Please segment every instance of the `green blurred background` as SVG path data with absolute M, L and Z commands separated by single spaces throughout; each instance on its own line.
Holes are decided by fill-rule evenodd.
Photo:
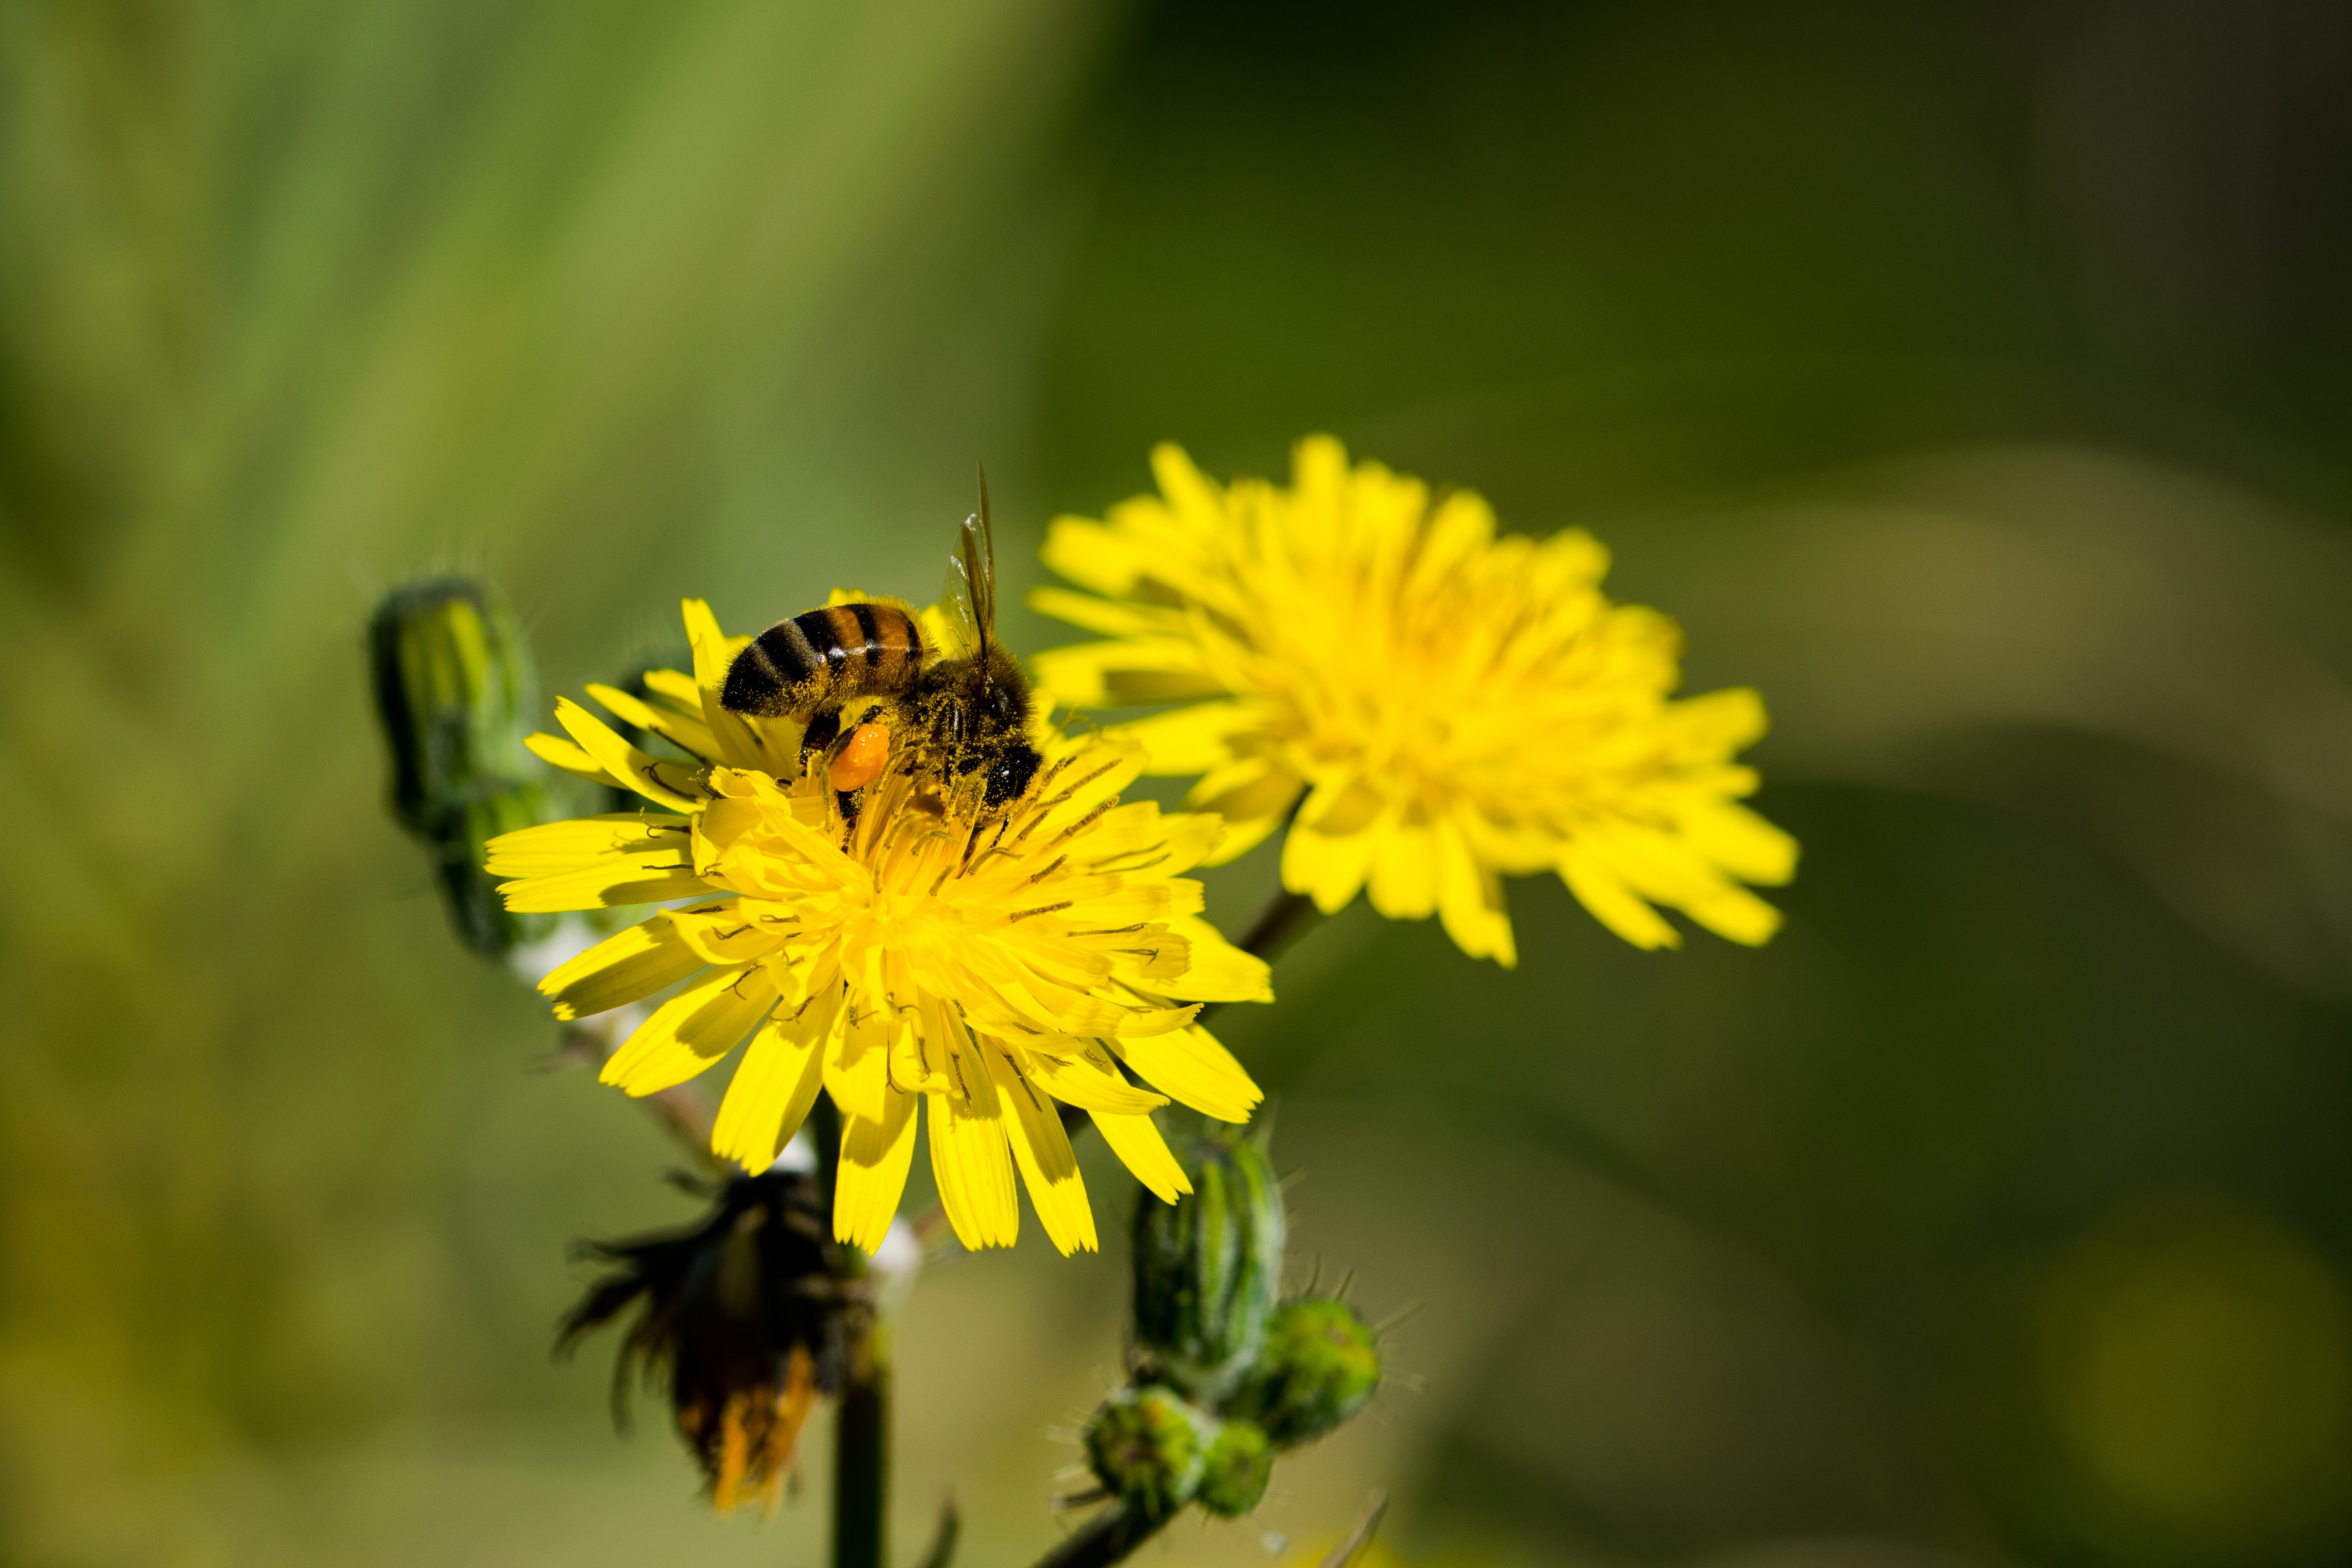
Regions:
M 1143 489 L 1149 445 L 1178 438 L 1213 472 L 1279 472 L 1304 431 L 1491 497 L 1513 527 L 1591 526 L 1617 549 L 1616 591 L 1684 618 L 1693 689 L 1757 683 L 1776 714 L 1761 805 L 1807 846 L 1773 946 L 1633 952 L 1542 882 L 1514 887 L 1524 964 L 1507 975 L 1358 909 L 1316 933 L 1229 1039 L 1278 1098 L 1281 1160 L 1299 1168 L 1298 1268 L 1350 1268 L 1374 1316 L 1417 1301 L 1378 1414 L 1284 1468 L 1258 1520 L 1174 1530 L 1160 1563 L 1291 1563 L 1391 1488 L 1390 1548 L 1408 1563 L 1769 1565 L 2321 1563 L 2352 1555 L 2352 12 L 2317 0 L 1601 3 L 1490 7 L 1040 0 L 387 0 L 23 4 L 0 15 L 0 788 L 12 828 L 0 911 L 0 1562 L 15 1564 L 810 1563 L 821 1548 L 824 1459 L 774 1522 L 709 1519 L 656 1405 L 625 1440 L 606 1427 L 604 1349 L 551 1362 L 570 1239 L 682 1218 L 669 1150 L 638 1110 L 579 1076 L 538 1071 L 552 1029 L 532 1000 L 447 940 L 423 858 L 385 816 L 359 634 L 379 588 L 432 566 L 488 574 L 530 617 L 551 696 L 672 642 L 682 594 L 749 627 L 847 584 L 925 595 L 984 458 L 1016 587 L 1046 520 Z M 903 1332 L 901 1554 L 952 1482 L 972 1566 L 1023 1563 L 1058 1535 L 1045 1501 L 1119 1353 L 1120 1256 L 1060 1261 L 1034 1237 L 926 1277 Z M 1271 877 L 1262 857 L 1219 875 L 1213 913 L 1240 921 Z M 1132 1188 L 1094 1152 L 1097 1206 L 1122 1214 Z M 1017 647 L 1061 640 L 1025 610 L 1007 617 Z

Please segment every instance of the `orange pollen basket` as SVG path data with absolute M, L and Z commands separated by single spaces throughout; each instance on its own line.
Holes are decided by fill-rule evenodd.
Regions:
M 828 769 L 828 782 L 835 792 L 850 792 L 870 783 L 881 774 L 887 762 L 890 736 L 887 726 L 871 722 L 860 725 L 836 754 Z

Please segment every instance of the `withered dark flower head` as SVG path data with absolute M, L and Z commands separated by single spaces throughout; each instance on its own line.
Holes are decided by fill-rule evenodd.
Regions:
M 667 1387 L 679 1432 L 700 1461 L 715 1508 L 725 1512 L 755 1496 L 771 1508 L 792 1465 L 799 1431 L 817 1399 L 839 1392 L 856 1319 L 871 1311 L 863 1284 L 836 1271 L 827 1209 L 814 1176 L 797 1172 L 772 1172 L 709 1187 L 684 1182 L 714 1200 L 709 1216 L 694 1227 L 606 1243 L 583 1243 L 583 1252 L 615 1266 L 571 1311 L 561 1327 L 558 1352 L 570 1351 L 584 1334 L 639 1305 L 615 1361 L 614 1392 L 615 1419 L 625 1424 L 632 1376 Z

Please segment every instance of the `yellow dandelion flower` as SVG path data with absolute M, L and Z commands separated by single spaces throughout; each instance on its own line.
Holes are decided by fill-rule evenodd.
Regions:
M 685 605 L 696 673 L 654 672 L 645 700 L 603 686 L 590 693 L 623 721 L 667 739 L 694 761 L 656 760 L 575 703 L 557 704 L 568 737 L 532 736 L 533 751 L 579 775 L 635 791 L 653 808 L 535 826 L 491 841 L 489 866 L 511 910 L 552 911 L 678 900 L 552 971 L 540 984 L 562 1018 L 604 1012 L 676 989 L 605 1062 L 602 1079 L 643 1097 L 694 1078 L 750 1038 L 718 1114 L 713 1148 L 752 1172 L 767 1168 L 824 1091 L 844 1117 L 834 1221 L 836 1236 L 872 1252 L 886 1233 L 908 1178 L 920 1100 L 941 1206 L 965 1246 L 1009 1245 L 1017 1234 L 1016 1169 L 1051 1239 L 1064 1252 L 1097 1246 L 1093 1217 L 1055 1100 L 1085 1110 L 1138 1179 L 1168 1202 L 1189 1186 L 1150 1116 L 1171 1098 L 1228 1122 L 1246 1121 L 1261 1091 L 1196 1017 L 1202 1002 L 1271 999 L 1267 969 L 1202 921 L 1200 884 L 1182 876 L 1213 851 L 1223 831 L 1217 819 L 1118 800 L 1142 763 L 1131 742 L 1041 732 L 1042 768 L 1020 799 L 964 819 L 898 754 L 845 822 L 821 773 L 800 773 L 797 726 L 733 714 L 719 701 L 729 661 L 748 638 L 724 638 L 703 602 Z
M 1186 806 L 1223 814 L 1233 831 L 1214 858 L 1233 858 L 1289 821 L 1281 858 L 1285 886 L 1334 913 L 1365 888 L 1379 912 L 1397 919 L 1437 915 L 1465 952 L 1516 962 L 1499 877 L 1551 869 L 1610 930 L 1645 949 L 1679 944 L 1661 905 L 1734 941 L 1760 944 L 1779 925 L 1779 913 L 1742 885 L 1784 883 L 1794 871 L 1795 841 L 1740 804 L 1758 776 L 1732 760 L 1767 724 L 1760 698 L 1745 688 L 1676 701 L 1681 633 L 1667 616 L 1602 595 L 1607 552 L 1581 530 L 1544 540 L 1497 535 L 1492 509 L 1471 491 L 1433 497 L 1422 481 L 1369 462 L 1351 468 L 1339 441 L 1317 436 L 1297 446 L 1291 487 L 1244 479 L 1221 489 L 1171 445 L 1153 456 L 1161 494 L 1126 500 L 1102 521 L 1063 517 L 1049 531 L 1046 563 L 1092 595 L 1048 586 L 1032 595 L 1035 608 L 1105 636 L 1037 658 L 1041 694 L 1072 709 L 1164 701 L 1184 704 L 1122 726 L 1157 773 L 1202 775 Z

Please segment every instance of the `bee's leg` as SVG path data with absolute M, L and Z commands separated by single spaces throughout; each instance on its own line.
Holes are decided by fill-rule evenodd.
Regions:
M 840 710 L 836 708 L 822 711 L 814 716 L 806 727 L 801 741 L 800 761 L 803 774 L 808 770 L 811 756 L 822 752 L 833 744 L 840 732 Z
M 859 796 L 856 791 L 835 791 L 835 799 L 846 828 L 855 831 L 859 810 Z

